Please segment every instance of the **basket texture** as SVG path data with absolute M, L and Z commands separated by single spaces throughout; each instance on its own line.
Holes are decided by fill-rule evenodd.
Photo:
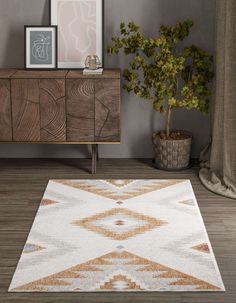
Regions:
M 178 170 L 183 169 L 188 167 L 190 162 L 190 157 L 192 141 L 192 137 L 180 140 L 165 140 L 160 138 L 158 134 L 154 134 L 153 137 L 153 141 L 155 156 L 155 163 L 158 168 L 163 169 L 174 170 Z

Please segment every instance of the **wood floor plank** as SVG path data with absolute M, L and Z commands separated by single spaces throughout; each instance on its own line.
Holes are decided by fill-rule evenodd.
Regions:
M 197 175 L 198 167 L 196 166 L 186 171 L 175 173 L 164 172 L 154 169 L 150 160 L 129 160 L 125 159 L 98 160 L 98 174 L 93 177 L 90 173 L 91 160 L 65 159 L 37 160 L 33 159 L 1 159 L 0 164 L 1 169 L 0 180 L 0 303 L 90 303 L 94 302 L 99 303 L 159 303 L 236 303 L 236 202 L 214 194 L 206 190 L 200 183 Z M 112 178 L 169 179 L 190 179 L 192 183 L 200 208 L 215 254 L 227 291 L 223 293 L 158 293 L 118 294 L 107 293 L 95 294 L 50 293 L 42 294 L 26 294 L 8 293 L 7 291 L 26 240 L 43 194 L 49 179 L 104 179 Z

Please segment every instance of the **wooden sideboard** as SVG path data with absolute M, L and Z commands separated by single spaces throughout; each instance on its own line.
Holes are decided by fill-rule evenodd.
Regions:
M 82 71 L 76 70 L 34 71 L 16 70 L 0 70 L 0 143 L 48 144 L 92 144 L 92 172 L 96 173 L 97 148 L 98 144 L 120 144 L 120 70 L 105 70 L 103 74 L 99 76 L 84 76 Z

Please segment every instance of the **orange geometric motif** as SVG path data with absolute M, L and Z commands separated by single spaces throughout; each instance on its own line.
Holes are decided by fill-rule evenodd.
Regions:
M 127 209 L 120 208 L 116 208 L 84 219 L 72 222 L 73 225 L 82 227 L 97 233 L 115 240 L 125 240 L 138 235 L 142 234 L 147 231 L 158 228 L 168 223 L 167 222 L 160 220 L 141 214 L 132 211 Z M 118 229 L 112 230 L 111 226 L 105 224 L 107 223 L 103 223 L 104 219 L 114 218 L 114 224 Z M 119 227 L 125 227 L 126 218 L 127 218 L 133 221 L 133 224 L 125 229 L 120 230 L 119 231 Z M 120 219 L 116 220 L 116 215 Z M 122 220 L 122 216 L 124 216 L 125 220 Z
M 102 285 L 99 290 L 105 290 L 109 289 L 111 291 L 118 291 L 116 290 L 125 291 L 129 291 L 133 290 L 138 291 L 144 291 L 137 283 L 128 278 L 124 275 L 117 275 L 115 276 L 107 282 Z

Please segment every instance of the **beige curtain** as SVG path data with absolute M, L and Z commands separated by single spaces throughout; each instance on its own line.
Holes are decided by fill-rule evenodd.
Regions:
M 214 108 L 214 117 L 213 130 L 212 145 L 203 152 L 201 156 L 202 164 L 202 168 L 200 171 L 200 178 L 203 184 L 210 190 L 216 193 L 232 198 L 236 199 L 236 0 L 216 0 L 217 4 L 217 35 L 216 48 L 217 52 L 216 59 L 216 92 Z

